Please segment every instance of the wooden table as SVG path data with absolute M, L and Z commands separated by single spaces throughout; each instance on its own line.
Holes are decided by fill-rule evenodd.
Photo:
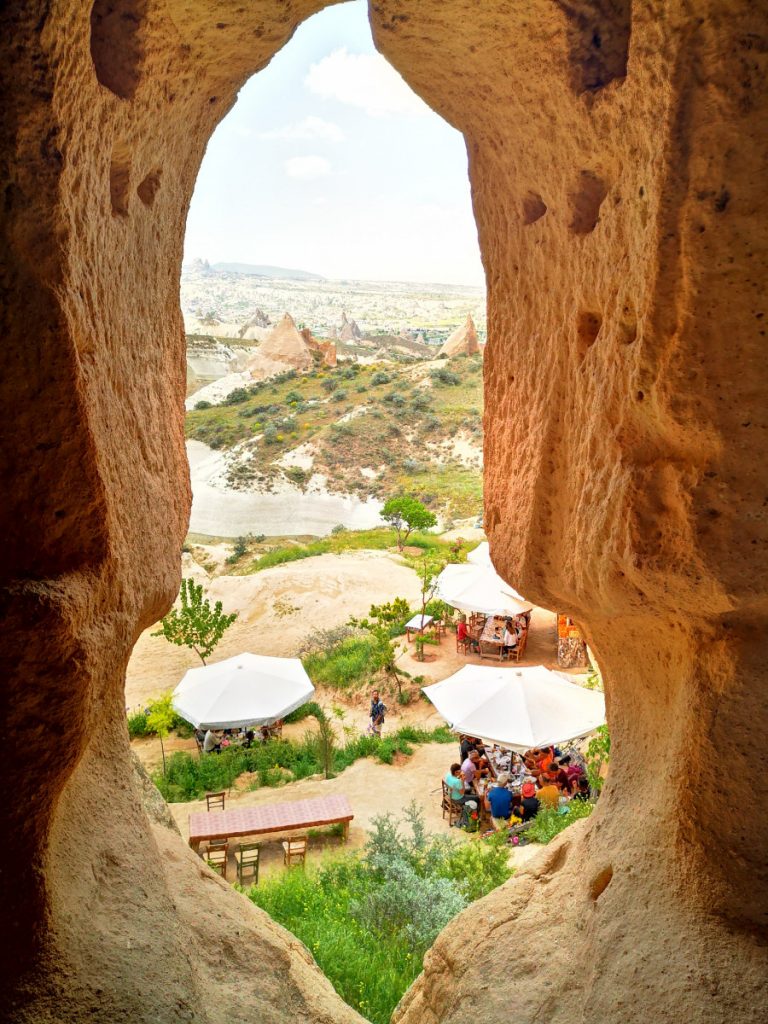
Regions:
M 354 815 L 347 797 L 343 795 L 333 796 L 223 811 L 194 813 L 189 816 L 189 845 L 197 852 L 202 841 L 300 830 L 339 823 L 344 823 L 344 840 L 348 839 L 349 823 Z
M 479 641 L 479 652 L 481 657 L 488 657 L 497 658 L 501 661 L 503 657 L 503 640 L 505 624 L 505 620 L 502 618 L 491 616 L 487 620 L 480 636 Z

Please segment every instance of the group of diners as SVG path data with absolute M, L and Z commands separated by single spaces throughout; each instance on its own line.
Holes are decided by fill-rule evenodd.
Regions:
M 257 743 L 266 743 L 273 739 L 279 739 L 282 734 L 283 719 L 279 719 L 270 725 L 263 725 L 258 730 L 254 728 L 206 729 L 195 729 L 195 736 L 200 752 L 205 753 L 220 753 L 224 750 L 231 747 L 240 747 L 249 748 Z
M 589 801 L 590 787 L 584 762 L 577 753 L 565 753 L 556 746 L 531 749 L 520 755 L 495 743 L 488 748 L 480 738 L 461 735 L 460 740 L 460 760 L 452 764 L 444 780 L 453 802 L 462 806 L 463 812 L 457 826 L 466 826 L 472 815 L 478 815 L 482 807 L 488 814 L 496 831 L 531 821 L 542 807 L 564 808 L 570 800 Z
M 509 616 L 496 615 L 487 617 L 473 612 L 468 619 L 464 614 L 460 615 L 457 625 L 457 647 L 463 648 L 465 653 L 477 653 L 483 656 L 488 647 L 499 652 L 501 658 L 509 658 L 525 646 L 530 622 L 530 612 Z

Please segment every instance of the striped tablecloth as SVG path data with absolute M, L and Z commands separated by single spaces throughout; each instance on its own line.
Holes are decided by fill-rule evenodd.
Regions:
M 342 822 L 348 823 L 354 816 L 348 798 L 343 795 L 332 796 L 223 811 L 195 813 L 189 816 L 189 845 L 195 848 L 204 840 L 229 838 L 317 827 Z

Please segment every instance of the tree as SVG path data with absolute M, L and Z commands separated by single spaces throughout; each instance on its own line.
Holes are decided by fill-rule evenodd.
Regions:
M 225 614 L 222 609 L 222 603 L 218 600 L 212 609 L 208 599 L 204 597 L 202 585 L 196 585 L 192 579 L 182 579 L 180 592 L 181 609 L 174 608 L 161 621 L 161 628 L 152 636 L 163 636 L 170 642 L 179 646 L 186 646 L 195 651 L 204 665 L 225 631 L 237 619 L 237 613 Z
M 427 606 L 435 596 L 437 589 L 439 576 L 445 566 L 442 561 L 425 556 L 419 563 L 416 570 L 419 577 L 421 588 L 421 619 L 422 625 L 427 612 Z M 424 661 L 424 644 L 439 645 L 437 637 L 425 635 L 423 630 L 416 635 L 415 642 L 418 660 Z
M 415 498 L 402 496 L 390 498 L 385 504 L 381 512 L 381 518 L 392 525 L 397 533 L 398 548 L 401 552 L 408 537 L 413 530 L 425 530 L 434 526 L 437 521 L 437 516 Z
M 163 742 L 173 727 L 176 716 L 172 704 L 171 692 L 168 692 L 151 704 L 147 717 L 147 731 L 156 733 L 160 738 L 163 763 L 163 775 L 166 776 L 166 762 Z

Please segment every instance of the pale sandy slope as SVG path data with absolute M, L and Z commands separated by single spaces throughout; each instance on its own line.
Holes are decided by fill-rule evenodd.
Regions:
M 345 622 L 352 615 L 366 615 L 372 603 L 380 603 L 401 595 L 415 604 L 419 593 L 418 579 L 415 572 L 393 554 L 377 551 L 359 551 L 339 555 L 327 554 L 264 570 L 250 576 L 220 576 L 207 582 L 206 591 L 213 600 L 222 600 L 225 610 L 238 612 L 238 619 L 226 633 L 214 656 L 215 661 L 247 651 L 280 656 L 294 656 L 303 639 L 315 629 L 333 627 Z M 151 634 L 156 626 L 140 635 L 128 666 L 126 685 L 126 706 L 132 708 L 176 685 L 187 669 L 200 664 L 196 655 L 185 648 L 176 647 Z M 200 580 L 204 579 L 199 570 L 194 575 Z
M 275 484 L 271 492 L 237 491 L 227 488 L 224 482 L 226 459 L 224 454 L 194 440 L 187 440 L 187 448 L 193 497 L 190 524 L 190 532 L 211 536 L 235 537 L 252 533 L 270 536 L 305 535 L 323 536 L 329 534 L 335 525 L 341 524 L 350 529 L 365 529 L 382 525 L 379 513 L 382 503 L 372 498 L 364 501 L 356 496 L 329 493 L 319 481 L 314 481 L 307 490 L 303 491 L 287 482 Z

